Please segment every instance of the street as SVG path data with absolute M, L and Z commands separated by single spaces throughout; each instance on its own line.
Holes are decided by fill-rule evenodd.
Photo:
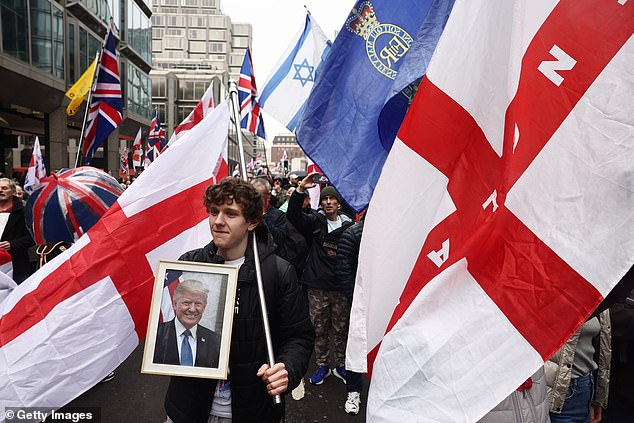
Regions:
M 148 375 L 140 373 L 143 350 L 143 344 L 141 344 L 115 372 L 115 378 L 108 382 L 100 383 L 70 403 L 67 407 L 99 407 L 101 411 L 101 422 L 106 423 L 165 422 L 165 415 L 163 404 L 164 396 L 169 380 L 167 376 Z M 365 401 L 367 397 L 367 380 L 364 381 L 364 391 L 362 395 L 362 408 L 359 416 L 349 416 L 344 411 L 346 392 L 344 384 L 333 376 L 326 379 L 322 385 L 314 386 L 307 382 L 308 376 L 316 369 L 313 362 L 305 379 L 305 396 L 300 400 L 293 400 L 290 394 L 286 396 L 286 423 L 351 422 L 358 423 L 365 422 Z

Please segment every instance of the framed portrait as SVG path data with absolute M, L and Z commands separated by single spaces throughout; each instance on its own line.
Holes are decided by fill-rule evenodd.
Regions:
M 227 379 L 229 352 L 237 284 L 238 266 L 165 260 L 159 262 L 154 285 L 141 371 L 145 373 L 219 379 Z

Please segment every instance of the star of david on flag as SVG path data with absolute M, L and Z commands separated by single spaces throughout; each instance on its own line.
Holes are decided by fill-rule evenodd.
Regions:
M 314 82 L 313 72 L 315 67 L 309 65 L 308 60 L 305 58 L 301 64 L 293 64 L 295 70 L 295 74 L 293 77 L 294 80 L 299 80 L 303 87 L 309 82 Z
M 372 422 L 476 422 L 522 384 L 581 326 L 632 266 L 634 259 L 634 222 L 632 189 L 634 154 L 632 146 L 634 71 L 634 3 L 596 0 L 457 0 L 430 64 L 382 170 L 365 222 L 348 336 L 346 370 L 372 372 L 366 419 Z M 403 180 L 414 181 L 414 189 L 402 190 Z
M 106 140 L 112 131 L 118 127 L 122 120 L 122 110 L 123 104 L 119 74 L 119 54 L 115 47 L 115 38 L 110 24 L 105 38 L 96 78 L 92 90 L 92 95 L 82 153 L 86 164 L 90 163 L 96 151 Z
M 258 99 L 258 94 L 251 57 L 250 50 L 247 48 L 241 69 L 238 84 L 238 97 L 240 105 L 241 127 L 263 139 L 266 139 L 260 106 Z
M 304 24 L 295 36 L 275 67 L 265 85 L 259 100 L 264 110 L 291 131 L 294 131 L 304 110 L 305 104 L 312 89 L 316 78 L 320 71 L 323 62 L 330 50 L 331 43 L 314 19 L 308 12 Z

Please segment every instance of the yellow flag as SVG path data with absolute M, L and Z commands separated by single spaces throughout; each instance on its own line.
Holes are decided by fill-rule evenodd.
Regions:
M 76 113 L 88 92 L 91 88 L 96 67 L 97 58 L 93 62 L 77 81 L 73 85 L 65 94 L 71 101 L 66 110 L 67 115 L 72 116 Z

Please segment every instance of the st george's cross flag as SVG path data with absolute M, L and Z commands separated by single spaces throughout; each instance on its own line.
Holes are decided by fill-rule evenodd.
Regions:
M 131 185 L 101 219 L 69 249 L 54 259 L 11 292 L 0 305 L 0 404 L 7 406 L 61 407 L 94 385 L 123 362 L 145 336 L 154 279 L 154 271 L 160 259 L 176 259 L 184 252 L 207 244 L 211 238 L 207 213 L 201 201 L 205 188 L 228 174 L 228 167 L 220 155 L 227 142 L 229 111 L 227 104 L 222 104 L 165 153 Z
M 634 5 L 632 1 L 574 0 L 457 0 L 434 56 L 387 159 L 368 212 L 361 245 L 345 368 L 356 371 L 372 370 L 366 421 L 476 422 L 534 373 L 579 327 L 634 263 L 633 214 L 634 149 L 632 145 L 634 75 Z M 402 181 L 412 182 L 405 190 Z
M 36 137 L 31 158 L 25 179 L 24 185 L 24 189 L 29 195 L 39 186 L 42 179 L 46 177 L 46 170 L 39 142 L 39 137 Z
M 213 109 L 214 105 L 213 95 L 214 87 L 214 82 L 212 80 L 202 97 L 192 111 L 174 130 L 172 135 L 170 138 L 168 145 L 170 145 L 178 139 L 183 137 L 185 133 L 201 121 Z
M 134 169 L 141 167 L 142 163 L 141 157 L 143 153 L 142 132 L 142 128 L 139 128 L 132 147 L 132 164 Z
M 278 62 L 263 89 L 259 100 L 260 104 L 265 111 L 280 122 L 290 131 L 294 131 L 301 115 L 304 110 L 304 105 L 312 89 L 321 65 L 328 53 L 332 44 L 309 12 L 307 12 L 304 24 Z
M 119 71 L 119 55 L 115 45 L 115 39 L 112 28 L 110 24 L 105 38 L 100 61 L 97 69 L 97 73 L 92 90 L 92 94 L 84 143 L 82 149 L 85 165 L 90 163 L 96 151 L 106 140 L 112 131 L 118 127 L 122 120 L 122 110 L 123 104 Z
M 247 48 L 243 61 L 238 82 L 238 93 L 241 121 L 241 127 L 261 138 L 266 139 L 265 131 L 263 121 L 260 105 L 258 99 L 258 92 L 256 84 L 250 50 Z

